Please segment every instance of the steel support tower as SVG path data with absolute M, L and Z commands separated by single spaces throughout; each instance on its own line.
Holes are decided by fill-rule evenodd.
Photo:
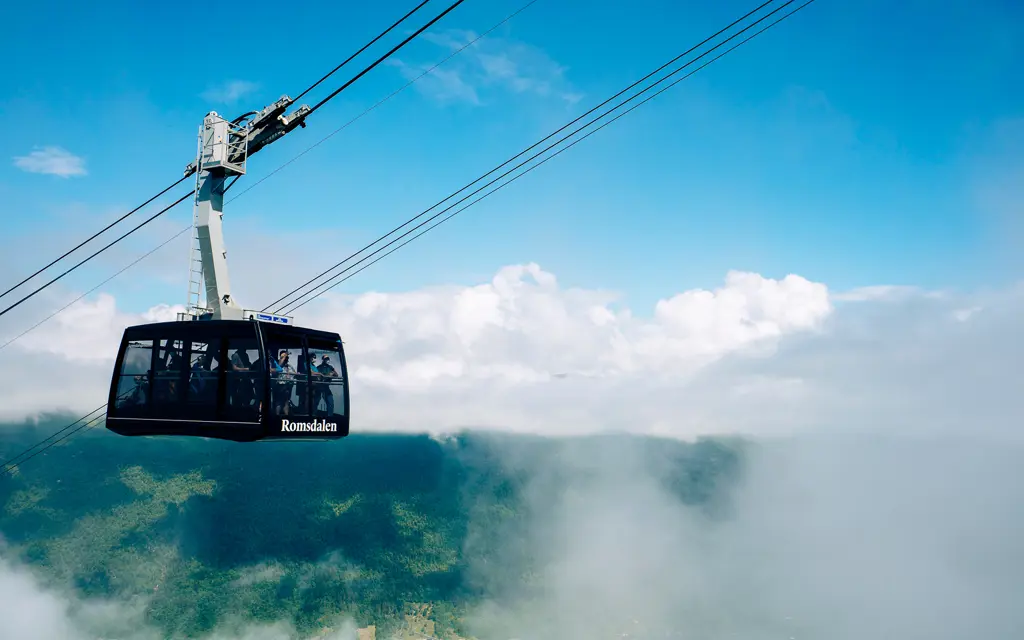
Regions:
M 293 101 L 287 95 L 258 112 L 250 112 L 230 122 L 214 111 L 207 114 L 200 129 L 197 158 L 185 168 L 185 177 L 196 174 L 192 234 L 189 259 L 189 285 L 186 311 L 177 318 L 182 321 L 217 319 L 233 320 L 252 319 L 290 324 L 292 318 L 245 309 L 232 296 L 223 226 L 223 201 L 226 188 L 246 173 L 247 160 L 252 155 L 297 127 L 305 127 L 305 118 L 311 109 L 305 104 L 286 116 L 285 112 Z

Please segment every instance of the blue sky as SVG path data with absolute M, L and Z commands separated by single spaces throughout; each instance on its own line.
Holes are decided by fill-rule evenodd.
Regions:
M 1024 66 L 1024 5 L 1008 1 L 819 2 L 619 121 L 537 171 L 346 283 L 344 291 L 392 290 L 487 279 L 502 265 L 537 261 L 565 285 L 621 290 L 635 309 L 689 287 L 715 287 L 729 269 L 752 270 L 772 278 L 796 273 L 838 289 L 885 283 L 957 288 L 999 286 L 1021 277 L 1018 175 L 1024 175 L 1024 90 L 1016 77 Z M 195 153 L 195 130 L 210 108 L 232 116 L 301 90 L 410 7 L 410 2 L 303 4 L 292 17 L 280 3 L 251 2 L 240 15 L 227 9 L 219 34 L 204 4 L 74 3 L 34 2 L 11 8 L 0 51 L 9 62 L 0 91 L 0 117 L 6 123 L 0 177 L 7 261 L 23 258 L 20 269 L 31 270 L 173 181 Z M 226 216 L 229 251 L 245 251 L 256 238 L 286 234 L 292 243 L 278 260 L 306 263 L 297 273 L 310 276 L 435 202 L 757 5 L 753 2 L 717 2 L 540 0 L 485 40 L 444 65 L 439 76 L 423 80 L 229 205 Z M 390 64 L 376 69 L 311 118 L 308 126 L 254 157 L 239 188 L 253 183 L 405 82 L 404 73 L 447 56 L 446 43 L 466 31 L 483 32 L 523 2 L 468 0 Z M 185 256 L 178 244 L 110 289 L 136 308 L 183 299 Z M 154 228 L 67 280 L 81 291 L 186 225 L 191 211 L 183 206 Z M 55 145 L 83 159 L 85 174 L 67 178 L 26 172 L 13 159 Z M 308 98 L 312 103 L 361 67 L 353 64 Z M 501 76 L 495 60 L 514 65 L 515 74 Z M 246 280 L 246 268 L 235 268 L 233 280 Z M 229 102 L 231 82 L 242 94 Z

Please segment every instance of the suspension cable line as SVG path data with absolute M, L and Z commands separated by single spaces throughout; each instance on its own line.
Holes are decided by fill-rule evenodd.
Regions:
M 455 197 L 483 178 L 495 172 L 596 110 L 605 105 L 643 81 L 636 82 L 551 134 L 512 157 L 477 179 L 367 245 L 269 305 L 264 311 L 275 305 L 279 305 L 272 313 L 283 313 L 285 309 L 294 310 L 294 305 L 304 298 L 337 278 L 357 265 L 433 220 L 437 218 L 576 134 L 629 103 L 757 25 L 792 4 L 795 0 L 789 0 L 783 4 L 703 53 L 678 67 L 642 90 L 590 120 L 507 171 L 453 203 L 419 224 L 335 275 L 287 302 L 280 304 L 283 300 L 290 298 L 307 285 L 323 277 L 360 254 L 428 213 L 441 204 Z M 682 57 L 677 56 L 644 78 L 649 78 Z M 737 24 L 774 0 L 770 0 L 730 25 Z M 713 36 L 687 51 L 693 51 L 710 40 Z
M 789 13 L 784 15 L 700 66 L 674 81 L 623 112 L 534 165 L 442 219 L 335 283 L 294 307 L 291 307 L 287 313 L 292 313 L 347 280 L 369 267 L 462 212 L 556 157 L 672 87 L 703 69 L 724 56 L 813 3 L 816 0 L 808 0 Z M 373 253 L 365 257 L 361 262 L 390 245 L 386 245 Z M 358 262 L 348 268 L 356 266 Z M 789 4 L 796 0 L 790 0 Z
M 101 411 L 107 407 L 106 402 L 104 404 L 89 412 L 83 416 L 75 420 L 52 435 L 6 460 L 0 466 L 0 473 L 6 473 L 13 475 L 18 465 L 32 458 L 81 430 L 84 426 L 75 429 L 65 436 L 51 443 L 30 456 L 22 457 L 48 441 L 84 421 L 86 425 L 97 418 L 102 418 L 102 415 L 90 418 L 94 414 Z
M 308 93 L 319 85 L 350 62 L 356 57 L 400 25 L 427 4 L 430 0 L 423 0 L 423 1 L 386 29 L 334 68 L 295 97 L 292 101 L 297 102 Z
M 424 31 L 440 20 L 446 15 L 462 4 L 466 0 L 457 0 L 431 20 L 408 36 L 408 37 L 379 58 L 333 92 L 314 105 L 307 114 L 307 116 L 313 113 L 348 87 L 357 80 L 401 49 Z
M 140 205 L 123 215 L 71 249 L 0 294 L 0 298 L 5 297 L 28 282 L 129 217 L 186 180 L 192 174 L 187 174 Z M 459 0 L 443 12 L 372 64 L 316 105 L 306 116 L 322 106 L 405 45 L 464 1 Z M 305 95 L 405 21 L 427 4 L 428 0 L 423 1 L 325 75 L 301 92 L 294 102 Z M 156 215 L 96 253 L 1 312 L 1 316 L 23 303 L 107 249 L 116 244 L 132 233 L 185 199 L 187 195 L 169 207 L 161 211 Z
M 174 207 L 193 195 L 192 190 L 175 201 L 105 246 L 41 286 L 0 312 L 1 317 L 43 291 L 88 262 L 155 220 Z
M 537 2 L 539 0 L 529 0 L 529 1 L 471 40 L 464 44 L 444 58 L 404 84 L 400 87 L 325 136 L 270 172 L 254 182 L 225 202 L 225 205 L 230 204 L 242 196 L 328 140 L 376 109 L 471 46 Z
M 318 141 L 226 201 L 225 204 L 229 204 L 288 166 L 352 124 L 394 97 L 489 34 L 537 2 L 538 0 L 529 1 L 456 50 L 362 112 Z M 190 225 L 185 227 L 102 282 L 60 309 L 51 314 L 0 346 L 1 350 L 60 313 L 158 250 L 191 229 Z M 225 192 L 237 181 L 237 177 L 225 188 Z
M 173 183 L 140 205 L 133 209 L 77 245 L 21 281 L 0 294 L 0 299 L 6 296 L 40 274 L 44 271 L 94 239 L 152 202 L 186 180 L 187 176 Z
M 581 120 L 658 73 L 674 63 L 771 4 L 776 0 L 768 0 L 762 4 L 702 41 L 597 105 L 572 120 L 550 134 L 471 182 L 464 187 L 428 208 L 413 218 L 393 229 L 383 236 L 311 279 L 279 298 L 261 310 L 265 312 L 271 307 L 278 304 L 340 266 L 356 255 L 368 249 L 378 242 L 396 232 L 495 172 Z
M 94 292 L 112 280 L 179 237 L 192 229 L 191 225 L 185 227 L 149 251 L 139 257 L 89 290 L 80 295 L 59 309 L 53 312 L 38 322 L 7 341 L 0 346 L 0 351 L 62 312 Z
M 472 206 L 530 172 L 606 127 L 674 86 L 680 82 L 688 78 L 758 36 L 805 8 L 816 0 L 807 0 L 804 3 L 792 11 L 783 15 L 760 29 L 699 66 L 686 74 L 674 80 L 670 83 L 618 115 L 604 123 L 537 163 L 533 165 L 466 205 L 450 214 L 377 258 L 328 288 L 319 292 L 292 308 L 293 311 L 301 307 L 322 295 L 342 282 L 347 280 L 416 239 L 450 219 L 459 213 Z M 19 454 L 9 459 L 4 463 L 2 471 L 13 474 L 18 465 L 30 459 L 72 436 L 82 430 L 88 427 L 95 426 L 104 416 L 97 416 L 90 419 L 90 416 L 105 408 L 108 405 L 104 404 L 71 423 L 53 435 Z M 589 126 L 650 89 L 671 77 L 684 68 L 722 46 L 772 15 L 783 9 L 794 2 L 796 0 L 788 0 L 782 6 L 768 14 L 703 54 L 694 60 L 673 71 L 652 85 L 596 118 L 593 119 L 586 124 L 578 128 L 541 152 L 532 156 L 528 162 L 536 158 L 558 144 L 563 142 L 583 129 Z M 51 439 L 70 429 L 80 423 L 82 424 L 57 440 L 47 445 L 40 450 L 25 458 L 21 457 Z M 438 214 L 396 239 L 396 241 L 434 219 L 441 214 Z M 391 245 L 391 242 L 363 259 L 367 259 Z M 523 166 L 522 162 L 517 168 Z M 299 298 L 304 297 L 308 292 Z M 479 189 L 473 193 L 479 192 Z M 483 188 L 494 182 L 493 181 Z M 360 263 L 356 263 L 353 267 Z

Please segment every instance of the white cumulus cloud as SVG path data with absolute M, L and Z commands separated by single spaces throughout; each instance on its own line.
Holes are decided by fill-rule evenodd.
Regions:
M 298 324 L 337 330 L 345 341 L 352 384 L 353 431 L 387 430 L 448 432 L 470 427 L 552 434 L 575 434 L 614 430 L 685 437 L 713 433 L 766 433 L 845 428 L 905 429 L 969 429 L 991 434 L 1011 434 L 1024 406 L 1019 393 L 1024 346 L 1013 340 L 1015 319 L 1024 307 L 1024 290 L 1013 289 L 980 297 L 901 289 L 899 295 L 832 293 L 826 286 L 792 274 L 778 280 L 751 273 L 731 272 L 719 288 L 687 290 L 664 298 L 651 310 L 628 310 L 608 291 L 561 287 L 554 275 L 529 264 L 504 267 L 490 281 L 470 286 L 439 286 L 411 292 L 327 295 L 299 311 Z M 177 308 L 161 304 L 142 314 L 125 314 L 108 294 L 80 302 L 0 352 L 0 382 L 10 393 L 0 409 L 0 420 L 17 420 L 60 409 L 87 413 L 105 400 L 113 356 L 125 325 L 173 318 Z M 23 329 L 7 319 L 0 326 L 0 343 Z M 59 372 L 61 384 L 44 383 L 53 371 Z
M 14 157 L 14 165 L 25 172 L 54 175 L 64 178 L 86 175 L 85 162 L 83 158 L 77 156 L 58 146 L 48 146 L 35 149 L 27 155 Z

